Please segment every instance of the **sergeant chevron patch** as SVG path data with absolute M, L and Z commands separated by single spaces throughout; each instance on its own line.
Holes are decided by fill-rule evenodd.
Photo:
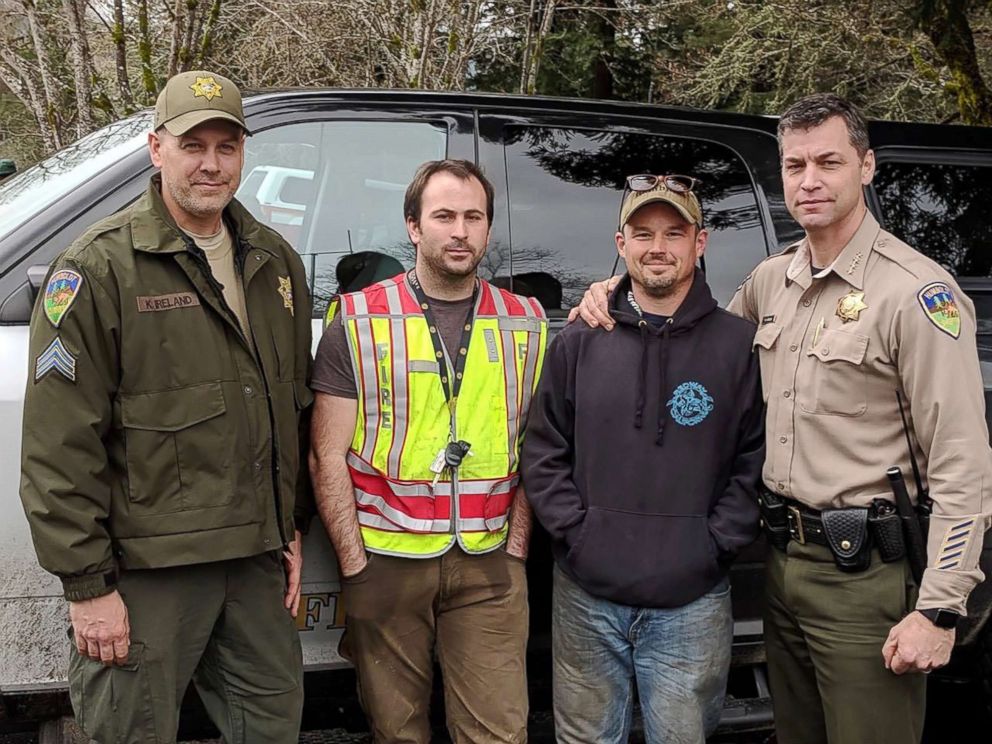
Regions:
M 973 531 L 972 528 L 975 523 L 975 518 L 970 518 L 962 521 L 952 526 L 947 532 L 937 556 L 936 569 L 951 570 L 959 567 Z
M 36 360 L 34 379 L 36 383 L 50 372 L 55 371 L 72 382 L 76 382 L 76 359 L 66 348 L 58 336 L 52 342 Z

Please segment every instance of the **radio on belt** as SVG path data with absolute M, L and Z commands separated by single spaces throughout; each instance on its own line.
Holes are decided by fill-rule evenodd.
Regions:
M 436 473 L 432 483 L 432 488 L 436 487 L 440 477 L 446 467 L 450 468 L 453 471 L 458 468 L 466 456 L 470 454 L 471 444 L 463 440 L 459 440 L 450 442 L 440 451 L 433 461 L 430 467 L 431 472 Z

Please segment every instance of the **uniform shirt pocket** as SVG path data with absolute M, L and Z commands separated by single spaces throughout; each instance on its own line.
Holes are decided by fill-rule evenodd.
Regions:
M 800 372 L 797 384 L 797 398 L 801 408 L 808 413 L 829 415 L 856 416 L 862 415 L 867 409 L 867 386 L 864 362 L 869 342 L 869 336 L 848 331 L 827 329 L 821 331 L 815 343 L 807 349 L 806 356 L 813 359 Z
M 759 326 L 754 337 L 752 348 L 758 350 L 763 396 L 765 403 L 767 403 L 773 370 L 774 355 L 782 328 L 778 323 L 768 323 Z
M 222 506 L 230 502 L 233 496 L 232 467 L 236 437 L 231 436 L 222 387 L 219 382 L 209 382 L 184 388 L 119 396 L 122 424 L 124 428 L 126 460 L 130 501 L 147 513 L 161 514 L 194 509 Z

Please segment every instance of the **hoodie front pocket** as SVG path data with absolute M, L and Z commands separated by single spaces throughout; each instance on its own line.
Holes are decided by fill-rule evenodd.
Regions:
M 679 607 L 697 598 L 712 587 L 721 574 L 714 552 L 705 516 L 643 514 L 589 506 L 580 535 L 566 556 L 566 562 L 577 580 L 590 593 L 623 604 L 650 607 Z

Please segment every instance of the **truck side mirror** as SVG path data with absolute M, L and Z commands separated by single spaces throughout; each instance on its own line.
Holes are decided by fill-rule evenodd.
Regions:
M 27 270 L 27 281 L 17 287 L 0 305 L 0 325 L 16 325 L 27 324 L 30 320 L 33 305 L 44 284 L 49 271 L 49 265 L 32 265 Z

